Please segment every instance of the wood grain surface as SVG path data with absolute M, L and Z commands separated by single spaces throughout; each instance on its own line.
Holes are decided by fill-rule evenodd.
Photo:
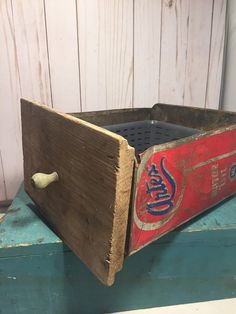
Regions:
M 184 104 L 185 84 L 187 53 L 188 42 L 189 22 L 189 2 L 192 1 L 185 0 L 181 1 L 178 0 L 174 1 L 163 1 L 162 16 L 162 25 L 161 48 L 160 52 L 161 56 L 159 86 L 159 101 L 166 103 L 180 105 Z
M 208 71 L 210 47 L 211 38 L 211 34 L 212 16 L 209 16 L 209 12 L 213 12 L 213 0 L 209 0 L 207 1 L 203 0 L 193 1 L 189 0 L 188 38 L 186 60 L 185 76 L 184 91 L 184 106 L 190 106 L 205 107 L 206 88 L 207 84 Z
M 132 108 L 128 109 L 118 109 L 99 111 L 88 112 L 74 113 L 72 115 L 81 119 L 99 126 L 105 126 L 115 124 L 119 124 L 129 122 L 145 120 L 149 120 L 150 118 L 151 108 Z
M 224 111 L 205 108 L 190 107 L 184 106 L 169 105 L 161 104 L 157 104 L 152 107 L 151 113 L 151 119 L 156 119 L 176 124 L 205 131 L 217 129 L 221 127 L 225 127 L 236 123 L 236 112 L 226 112 Z M 178 115 L 179 111 L 181 111 L 181 115 Z
M 211 34 L 209 64 L 207 83 L 206 100 L 205 107 L 214 109 L 218 109 L 221 104 L 220 103 L 221 86 L 222 82 L 221 78 L 223 69 L 224 59 L 225 44 L 226 44 L 225 40 L 226 30 L 226 11 L 227 1 L 223 0 L 214 0 L 214 4 L 212 20 L 212 29 Z
M 159 101 L 159 95 L 160 59 L 160 47 L 162 44 L 161 36 L 162 20 L 162 1 L 150 0 L 134 0 L 134 74 L 134 85 L 133 92 L 134 98 L 133 102 L 135 107 L 150 107 Z
M 134 149 L 130 147 L 125 139 L 115 134 L 71 116 L 58 113 L 46 107 L 39 106 L 22 99 L 22 121 L 24 164 L 25 188 L 34 201 L 40 206 L 41 214 L 45 217 L 52 227 L 68 245 L 103 283 L 110 285 L 114 282 L 115 273 L 121 269 L 123 263 L 127 224 L 133 169 Z M 34 189 L 31 184 L 31 176 L 37 172 L 50 173 L 55 170 L 59 176 L 59 182 L 53 183 L 44 190 Z
M 80 111 L 81 107 L 80 100 L 80 88 L 79 53 L 77 30 L 77 26 L 76 1 L 72 0 L 62 0 L 58 1 L 52 0 L 47 0 L 45 3 L 45 19 L 47 31 L 47 37 L 50 77 L 53 107 L 59 110 L 64 110 L 68 112 L 75 111 Z
M 31 0 L 25 1 L 13 1 L 12 13 L 14 26 L 14 33 L 15 45 L 19 69 L 21 92 L 24 97 L 38 101 L 51 106 L 52 101 L 51 98 L 51 92 L 49 70 L 47 45 L 47 41 L 45 24 L 44 5 L 44 0 L 39 0 L 37 1 Z
M 11 6 L 11 1 L 0 1 L 0 41 L 1 45 L 0 60 L 0 155 L 1 153 L 0 168 L 1 175 L 0 184 L 0 201 L 13 198 L 23 178 L 23 171 L 22 167 L 23 163 L 22 157 L 21 138 L 20 113 L 20 107 L 18 102 L 21 94 L 21 89 L 19 75 L 19 66 L 17 56 L 14 29 Z
M 206 1 L 204 0 L 195 1 L 187 0 L 182 0 L 167 1 L 163 1 L 162 24 L 160 78 L 160 96 L 159 101 L 163 103 L 171 103 L 179 105 L 205 107 L 205 100 L 208 71 L 208 63 L 210 47 L 211 33 L 211 26 L 212 16 L 209 15 L 209 12 L 213 12 L 213 0 Z
M 98 1 L 78 0 L 78 29 L 80 56 L 81 86 L 82 111 L 88 111 L 132 107 L 133 102 L 132 97 L 133 71 L 133 0 L 102 0 Z

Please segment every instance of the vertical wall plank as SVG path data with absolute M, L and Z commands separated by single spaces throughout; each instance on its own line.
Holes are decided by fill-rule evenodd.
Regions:
M 78 20 L 79 38 L 80 60 L 81 84 L 82 111 L 86 111 L 130 107 L 132 106 L 133 63 L 133 0 L 78 0 Z
M 236 95 L 236 87 L 235 89 L 236 75 L 235 59 L 236 51 L 236 0 L 228 0 L 227 3 L 227 42 L 225 54 L 225 64 L 223 85 L 222 92 L 222 108 L 225 110 L 232 111 L 236 112 L 236 107 L 235 103 Z
M 49 63 L 51 82 L 53 105 L 53 107 L 65 112 L 76 112 L 80 111 L 80 83 L 78 57 L 78 48 L 76 8 L 76 0 L 45 0 L 46 23 L 48 44 Z
M 191 106 L 205 107 L 206 86 L 208 75 L 208 69 L 210 46 L 213 0 L 202 0 L 195 1 L 187 0 L 163 0 L 162 23 L 161 50 L 160 92 L 160 102 L 170 103 Z
M 160 55 L 160 46 L 161 24 L 161 1 L 151 0 L 134 0 L 134 107 L 149 107 L 158 102 L 159 90 L 159 77 Z
M 213 0 L 199 0 L 197 1 L 190 1 L 189 22 L 187 51 L 185 84 L 184 101 L 184 105 L 189 106 L 205 107 L 206 88 L 208 75 L 208 68 L 210 47 L 211 31 L 212 16 Z
M 6 200 L 7 198 L 6 189 L 5 182 L 4 171 L 1 152 L 0 150 L 0 201 Z
M 49 73 L 47 48 L 45 24 L 44 4 L 42 0 L 28 0 L 26 1 L 12 1 L 13 7 L 13 15 L 15 34 L 16 46 L 19 65 L 20 79 L 22 97 L 35 100 L 51 106 L 51 97 Z
M 23 174 L 22 167 L 23 169 L 20 129 L 20 115 L 19 100 L 20 96 L 19 71 L 16 50 L 16 45 L 14 35 L 14 30 L 12 16 L 11 0 L 0 1 L 0 41 L 1 45 L 0 60 L 0 119 L 0 150 L 1 154 L 0 167 L 1 176 L 0 187 L 0 200 L 8 199 L 12 199 L 22 180 Z M 5 186 L 3 180 L 3 172 L 5 177 Z
M 189 0 L 176 0 L 172 1 L 163 0 L 162 19 L 161 51 L 160 78 L 160 102 L 179 105 L 183 105 L 184 101 L 185 79 L 185 75 L 188 39 L 189 23 Z
M 207 85 L 206 104 L 206 108 L 215 108 L 215 109 L 219 108 L 220 97 L 221 87 L 221 82 L 223 67 L 223 61 L 225 42 L 225 35 L 226 13 L 226 9 L 227 1 L 223 0 L 214 0 L 213 15 L 212 27 L 211 42 L 210 58 L 209 63 L 209 69 Z

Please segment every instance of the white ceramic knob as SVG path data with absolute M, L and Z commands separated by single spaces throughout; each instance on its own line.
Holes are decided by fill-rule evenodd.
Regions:
M 38 189 L 43 189 L 47 187 L 47 186 L 53 182 L 57 182 L 59 179 L 57 172 L 54 172 L 50 174 L 40 173 L 36 173 L 32 176 L 31 181 L 33 186 Z

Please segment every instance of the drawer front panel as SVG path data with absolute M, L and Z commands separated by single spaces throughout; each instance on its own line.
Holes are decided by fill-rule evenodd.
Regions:
M 133 168 L 134 151 L 122 137 L 71 116 L 57 112 L 44 106 L 39 106 L 22 99 L 22 121 L 24 164 L 25 189 L 39 207 L 42 215 L 67 244 L 83 261 L 102 282 L 109 285 L 113 283 L 115 273 L 123 266 L 124 252 Z M 37 189 L 32 183 L 32 176 L 36 173 L 44 173 L 49 174 L 54 172 L 58 173 L 58 180 L 41 189 Z

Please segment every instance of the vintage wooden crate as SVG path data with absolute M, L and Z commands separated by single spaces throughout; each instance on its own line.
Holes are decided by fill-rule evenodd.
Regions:
M 159 104 L 149 109 L 131 109 L 69 114 L 60 113 L 45 106 L 40 106 L 22 99 L 22 119 L 25 189 L 39 207 L 41 213 L 57 233 L 103 283 L 110 285 L 114 282 L 115 273 L 121 269 L 125 255 L 133 253 L 232 194 L 236 192 L 236 113 Z

